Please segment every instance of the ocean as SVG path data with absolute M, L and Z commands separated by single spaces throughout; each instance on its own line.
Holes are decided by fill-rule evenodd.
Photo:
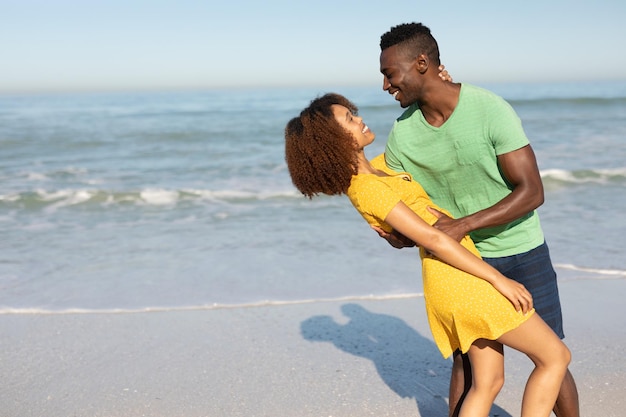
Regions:
M 8 95 L 0 96 L 0 234 L 0 313 L 128 312 L 158 310 L 237 307 L 263 304 L 300 303 L 318 300 L 419 296 L 421 289 L 419 258 L 416 249 L 395 250 L 373 232 L 345 197 L 322 196 L 309 200 L 297 192 L 291 183 L 284 160 L 283 128 L 315 96 L 332 90 L 343 94 L 359 105 L 360 114 L 378 137 L 366 152 L 370 158 L 382 152 L 394 118 L 401 114 L 401 107 L 378 86 L 363 87 L 270 89 Z M 545 186 L 545 203 L 538 209 L 560 281 L 626 279 L 626 82 L 573 84 L 505 84 L 483 85 L 506 98 L 518 112 L 536 153 Z

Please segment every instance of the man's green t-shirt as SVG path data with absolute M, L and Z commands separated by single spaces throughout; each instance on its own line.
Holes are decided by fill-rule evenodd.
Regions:
M 509 194 L 512 189 L 499 170 L 496 156 L 519 149 L 529 144 L 518 116 L 505 100 L 491 92 L 472 85 L 462 84 L 458 104 L 449 119 L 440 127 L 434 127 L 428 123 L 417 105 L 410 106 L 395 122 L 387 142 L 385 153 L 386 164 L 393 170 L 409 172 L 423 187 L 436 204 L 448 210 L 456 217 L 463 217 L 492 206 Z M 471 236 L 483 257 L 503 257 L 526 252 L 539 246 L 545 241 L 538 214 L 534 211 L 506 225 L 474 231 Z

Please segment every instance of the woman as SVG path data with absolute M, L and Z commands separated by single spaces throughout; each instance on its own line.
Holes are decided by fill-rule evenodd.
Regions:
M 365 156 L 363 148 L 373 142 L 375 136 L 357 115 L 358 108 L 342 95 L 328 94 L 316 99 L 295 118 L 288 123 L 285 131 L 287 164 L 294 185 L 309 199 L 320 193 L 331 195 L 345 194 L 370 225 L 389 231 L 393 229 L 415 242 L 420 248 L 426 310 L 434 340 L 445 359 L 458 348 L 469 356 L 473 372 L 472 386 L 463 402 L 459 416 L 487 416 L 494 401 L 504 382 L 503 344 L 526 354 L 536 365 L 528 380 L 522 405 L 522 417 L 549 416 L 570 359 L 570 352 L 564 344 L 533 310 L 531 294 L 520 284 L 505 277 L 482 260 L 472 241 L 467 236 L 459 243 L 431 225 L 438 220 L 428 207 L 446 212 L 431 202 L 422 187 L 406 173 L 399 174 L 387 169 L 382 155 L 370 161 Z

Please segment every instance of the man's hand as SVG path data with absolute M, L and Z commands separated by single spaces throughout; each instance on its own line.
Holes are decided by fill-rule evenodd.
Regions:
M 443 213 L 431 207 L 428 207 L 428 211 L 435 215 L 438 219 L 436 223 L 432 226 L 445 233 L 457 241 L 461 241 L 465 235 L 467 235 L 469 232 L 465 227 L 464 223 L 462 219 L 454 219 Z
M 378 234 L 378 235 L 386 240 L 393 247 L 399 249 L 406 247 L 415 247 L 415 242 L 414 242 L 403 235 L 395 231 L 395 230 L 390 233 L 386 232 L 382 228 L 375 226 L 371 226 Z

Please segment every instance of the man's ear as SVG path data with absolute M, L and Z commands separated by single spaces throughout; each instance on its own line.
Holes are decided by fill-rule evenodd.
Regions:
M 415 64 L 416 68 L 420 74 L 425 74 L 428 69 L 430 62 L 429 57 L 424 54 L 419 54 L 415 59 Z

